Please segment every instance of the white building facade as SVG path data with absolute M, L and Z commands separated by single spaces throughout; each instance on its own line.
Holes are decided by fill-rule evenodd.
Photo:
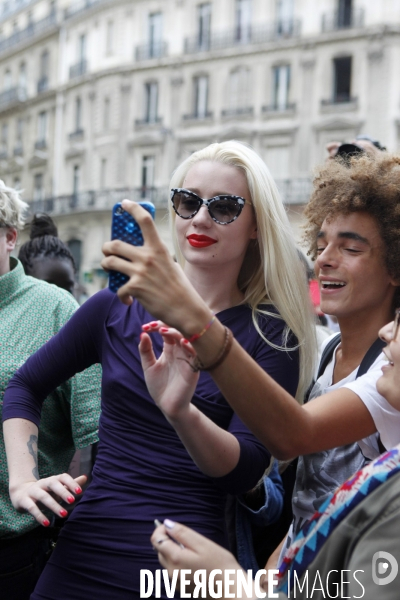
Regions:
M 251 144 L 262 156 L 278 183 L 295 227 L 310 191 L 312 168 L 325 159 L 325 144 L 332 140 L 347 141 L 364 132 L 379 139 L 389 150 L 396 151 L 400 145 L 400 78 L 396 75 L 400 57 L 400 0 L 197 0 L 88 0 L 84 1 L 12 0 L 0 3 L 0 175 L 9 185 L 20 187 L 33 210 L 51 213 L 59 227 L 60 237 L 69 244 L 78 261 L 80 281 L 91 294 L 106 283 L 100 267 L 102 243 L 109 239 L 111 206 L 124 197 L 151 199 L 157 206 L 157 223 L 164 239 L 169 243 L 166 215 L 170 174 L 179 162 L 195 150 L 210 143 L 235 138 Z

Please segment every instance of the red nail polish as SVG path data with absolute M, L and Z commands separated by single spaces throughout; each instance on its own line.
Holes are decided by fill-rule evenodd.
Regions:
M 48 519 L 44 519 L 43 522 L 43 526 L 47 527 L 50 526 L 50 521 Z
M 67 510 L 63 509 L 61 509 L 59 513 L 61 517 L 66 517 L 68 514 Z
M 82 493 L 82 489 L 78 487 L 76 488 L 75 489 L 75 493 L 78 494 Z
M 150 326 L 148 325 L 143 325 L 142 328 L 144 331 L 148 331 L 150 328 Z
M 169 329 L 165 327 L 161 327 L 163 328 L 160 328 L 160 332 L 163 332 L 164 333 L 169 331 Z
M 70 504 L 74 502 L 74 500 L 75 500 L 73 496 L 69 496 L 67 499 L 68 503 L 70 503 Z
M 183 343 L 187 345 L 188 343 L 189 345 L 189 341 L 187 339 L 183 339 L 182 342 Z
M 156 321 L 152 321 L 154 322 L 150 322 L 150 326 L 153 327 L 157 326 L 158 324 L 158 322 Z

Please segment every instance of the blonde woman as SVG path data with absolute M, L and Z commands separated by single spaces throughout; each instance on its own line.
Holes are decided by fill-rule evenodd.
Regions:
M 62 509 L 56 498 L 65 500 L 73 489 L 73 481 L 64 475 L 32 490 L 29 486 L 31 464 L 25 453 L 26 440 L 37 430 L 41 399 L 48 389 L 93 362 L 101 362 L 103 369 L 102 410 L 99 435 L 100 442 L 91 485 L 68 522 L 31 599 L 81 600 L 88 598 L 122 600 L 140 597 L 140 569 L 156 570 L 159 563 L 148 542 L 154 520 L 168 515 L 187 523 L 214 541 L 226 546 L 223 512 L 226 495 L 246 492 L 256 484 L 270 461 L 270 454 L 231 410 L 207 371 L 198 376 L 190 364 L 190 343 L 174 344 L 166 335 L 164 347 L 162 337 L 142 334 L 142 326 L 154 317 L 137 302 L 123 303 L 107 289 L 87 301 L 68 325 L 19 370 L 5 394 L 4 413 L 12 495 L 15 508 L 29 510 L 41 524 L 45 518 L 37 502 L 57 513 Z M 173 228 L 182 267 L 168 263 L 189 289 L 192 285 L 208 310 L 204 331 L 211 331 L 217 321 L 234 332 L 235 338 L 262 369 L 269 372 L 288 392 L 301 398 L 312 374 L 313 334 L 306 287 L 284 210 L 267 168 L 253 150 L 238 142 L 225 142 L 195 153 L 177 169 L 170 186 L 175 217 Z M 189 401 L 180 402 L 179 384 L 191 388 Z M 228 329 L 224 329 L 226 347 L 232 342 Z M 188 337 L 191 342 L 204 333 L 200 331 Z

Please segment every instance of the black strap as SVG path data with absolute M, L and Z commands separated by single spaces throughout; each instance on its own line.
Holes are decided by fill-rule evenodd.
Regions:
M 356 378 L 360 377 L 366 373 L 382 351 L 383 347 L 387 344 L 381 338 L 377 338 L 371 346 L 365 355 L 363 359 L 357 372 Z
M 323 353 L 322 353 L 320 361 L 317 375 L 316 379 L 318 380 L 320 376 L 324 373 L 327 366 L 331 360 L 335 349 L 341 341 L 341 334 L 339 333 L 329 341 L 324 349 Z
M 367 373 L 369 369 L 382 351 L 383 347 L 385 346 L 385 342 L 379 338 L 377 338 L 368 350 L 361 362 L 356 375 L 356 379 Z M 327 366 L 331 360 L 335 349 L 341 341 L 341 334 L 339 333 L 329 341 L 322 354 L 317 375 L 317 379 L 323 374 Z

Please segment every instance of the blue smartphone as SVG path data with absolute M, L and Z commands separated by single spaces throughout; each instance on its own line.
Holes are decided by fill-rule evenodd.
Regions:
M 120 202 L 113 206 L 112 217 L 111 240 L 117 239 L 135 246 L 141 246 L 144 242 L 142 234 L 139 226 L 135 219 L 127 212 L 122 207 Z M 119 288 L 129 280 L 128 276 L 117 271 L 109 271 L 109 289 L 116 294 Z M 155 206 L 150 202 L 140 202 L 139 204 L 150 213 L 154 220 L 155 215 Z

